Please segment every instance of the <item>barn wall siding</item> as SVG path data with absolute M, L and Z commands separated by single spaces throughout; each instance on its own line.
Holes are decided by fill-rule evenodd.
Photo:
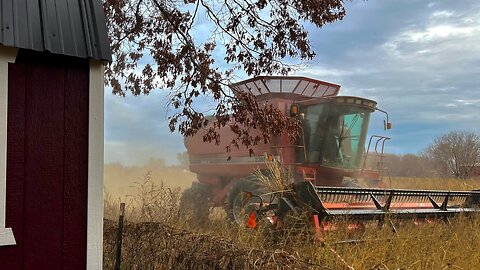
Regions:
M 17 241 L 17 246 L 0 247 L 0 261 L 5 269 L 85 269 L 87 260 L 87 196 L 88 182 L 89 68 L 88 61 L 68 58 L 57 57 L 45 63 L 45 55 L 20 53 L 16 63 L 9 66 L 8 125 L 6 204 L 6 226 L 12 228 Z
M 89 80 L 88 71 L 84 68 L 78 68 L 73 72 L 68 72 L 66 78 L 65 111 L 65 178 L 64 186 L 63 247 L 64 252 L 68 254 L 75 254 L 80 249 L 82 256 L 64 256 L 63 261 L 63 269 L 77 269 L 74 267 L 85 266 L 86 246 L 87 237 L 86 233 L 87 209 L 87 188 L 88 177 L 87 173 L 88 159 L 88 141 L 89 91 L 78 91 L 78 85 L 83 89 L 88 88 L 88 84 Z M 79 185 L 76 181 L 80 181 L 84 184 Z
M 25 133 L 25 164 L 23 168 L 25 172 L 23 227 L 23 243 L 19 244 L 23 247 L 23 264 L 25 269 L 61 269 L 62 263 L 62 240 L 63 236 L 59 231 L 63 226 L 63 202 L 64 166 L 64 98 L 65 70 L 60 67 L 37 64 L 26 65 L 26 78 Z M 9 212 L 17 209 L 11 201 L 9 187 L 20 179 L 11 178 L 8 174 L 8 170 L 21 170 L 22 168 L 11 168 L 7 157 L 7 226 L 9 226 Z M 20 79 L 15 75 L 24 76 L 12 72 L 8 79 L 14 83 Z M 8 131 L 9 137 L 19 136 Z M 9 105 L 17 101 L 9 99 Z M 14 234 L 16 228 L 12 227 Z M 7 144 L 7 149 L 12 147 Z

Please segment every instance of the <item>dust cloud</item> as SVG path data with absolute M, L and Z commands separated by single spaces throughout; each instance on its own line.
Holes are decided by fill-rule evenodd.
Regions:
M 162 181 L 167 187 L 180 187 L 181 189 L 185 189 L 191 186 L 192 182 L 196 180 L 196 175 L 188 170 L 188 164 L 168 166 L 163 159 L 151 159 L 148 163 L 142 166 L 127 166 L 117 163 L 105 164 L 104 169 L 104 188 L 107 193 L 114 198 L 120 198 L 122 199 L 129 195 L 135 195 L 136 190 L 135 185 L 144 181 L 146 174 L 150 173 L 150 177 L 156 185 L 160 185 Z

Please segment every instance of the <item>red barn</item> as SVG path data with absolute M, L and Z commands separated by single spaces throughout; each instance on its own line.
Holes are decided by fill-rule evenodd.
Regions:
M 111 55 L 102 6 L 100 0 L 0 0 L 0 207 L 0 270 L 30 269 L 41 270 L 70 269 L 102 269 L 103 163 L 103 95 L 104 61 L 111 61 Z

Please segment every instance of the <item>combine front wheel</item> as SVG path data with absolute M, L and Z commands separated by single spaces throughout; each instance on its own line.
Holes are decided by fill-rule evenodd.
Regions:
M 200 183 L 194 182 L 190 188 L 185 190 L 182 194 L 180 201 L 180 209 L 184 215 L 185 214 L 197 222 L 205 221 L 208 217 L 209 213 L 209 202 L 211 195 L 211 191 L 209 186 Z
M 259 202 L 259 198 L 251 197 L 249 199 L 246 193 L 249 192 L 256 195 L 262 193 L 261 185 L 258 182 L 251 178 L 243 178 L 245 179 L 238 180 L 233 186 L 227 196 L 227 201 L 226 208 L 227 216 L 229 220 L 238 224 L 245 224 L 250 214 L 252 206 L 255 202 Z

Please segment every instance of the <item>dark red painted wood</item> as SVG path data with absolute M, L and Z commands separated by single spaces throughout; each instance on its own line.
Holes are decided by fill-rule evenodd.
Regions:
M 64 105 L 65 69 L 53 66 L 46 67 L 43 65 L 33 64 L 28 66 L 31 72 L 28 77 L 26 91 L 27 95 L 26 108 L 26 151 L 25 182 L 24 243 L 24 269 L 62 269 L 63 186 L 64 170 Z
M 63 256 L 63 265 L 64 269 L 85 269 L 86 255 L 86 231 L 87 209 L 87 185 L 88 177 L 87 173 L 88 161 L 88 106 L 89 96 L 87 92 L 89 79 L 87 69 L 75 68 L 71 68 L 68 73 L 66 79 L 65 108 L 65 159 L 64 210 L 63 247 L 64 253 L 70 256 Z
M 58 58 L 45 64 L 45 57 L 30 57 L 24 54 L 21 62 L 9 65 L 9 85 L 7 179 L 7 226 L 12 226 L 18 245 L 9 247 L 0 247 L 0 269 L 19 270 L 27 270 L 86 269 L 87 180 L 88 166 L 88 61 L 69 61 L 70 58 Z
M 7 127 L 8 131 L 7 138 L 7 177 L 8 181 L 6 187 L 6 202 L 8 207 L 6 213 L 6 227 L 12 228 L 17 245 L 15 246 L 0 247 L 0 269 L 16 269 L 21 263 L 23 259 L 22 249 L 23 247 L 23 226 L 24 192 L 24 171 L 25 161 L 24 157 L 25 149 L 25 89 L 26 69 L 25 65 L 17 64 L 18 65 L 9 64 L 9 75 L 8 112 Z M 17 80 L 12 80 L 12 78 L 17 78 Z

